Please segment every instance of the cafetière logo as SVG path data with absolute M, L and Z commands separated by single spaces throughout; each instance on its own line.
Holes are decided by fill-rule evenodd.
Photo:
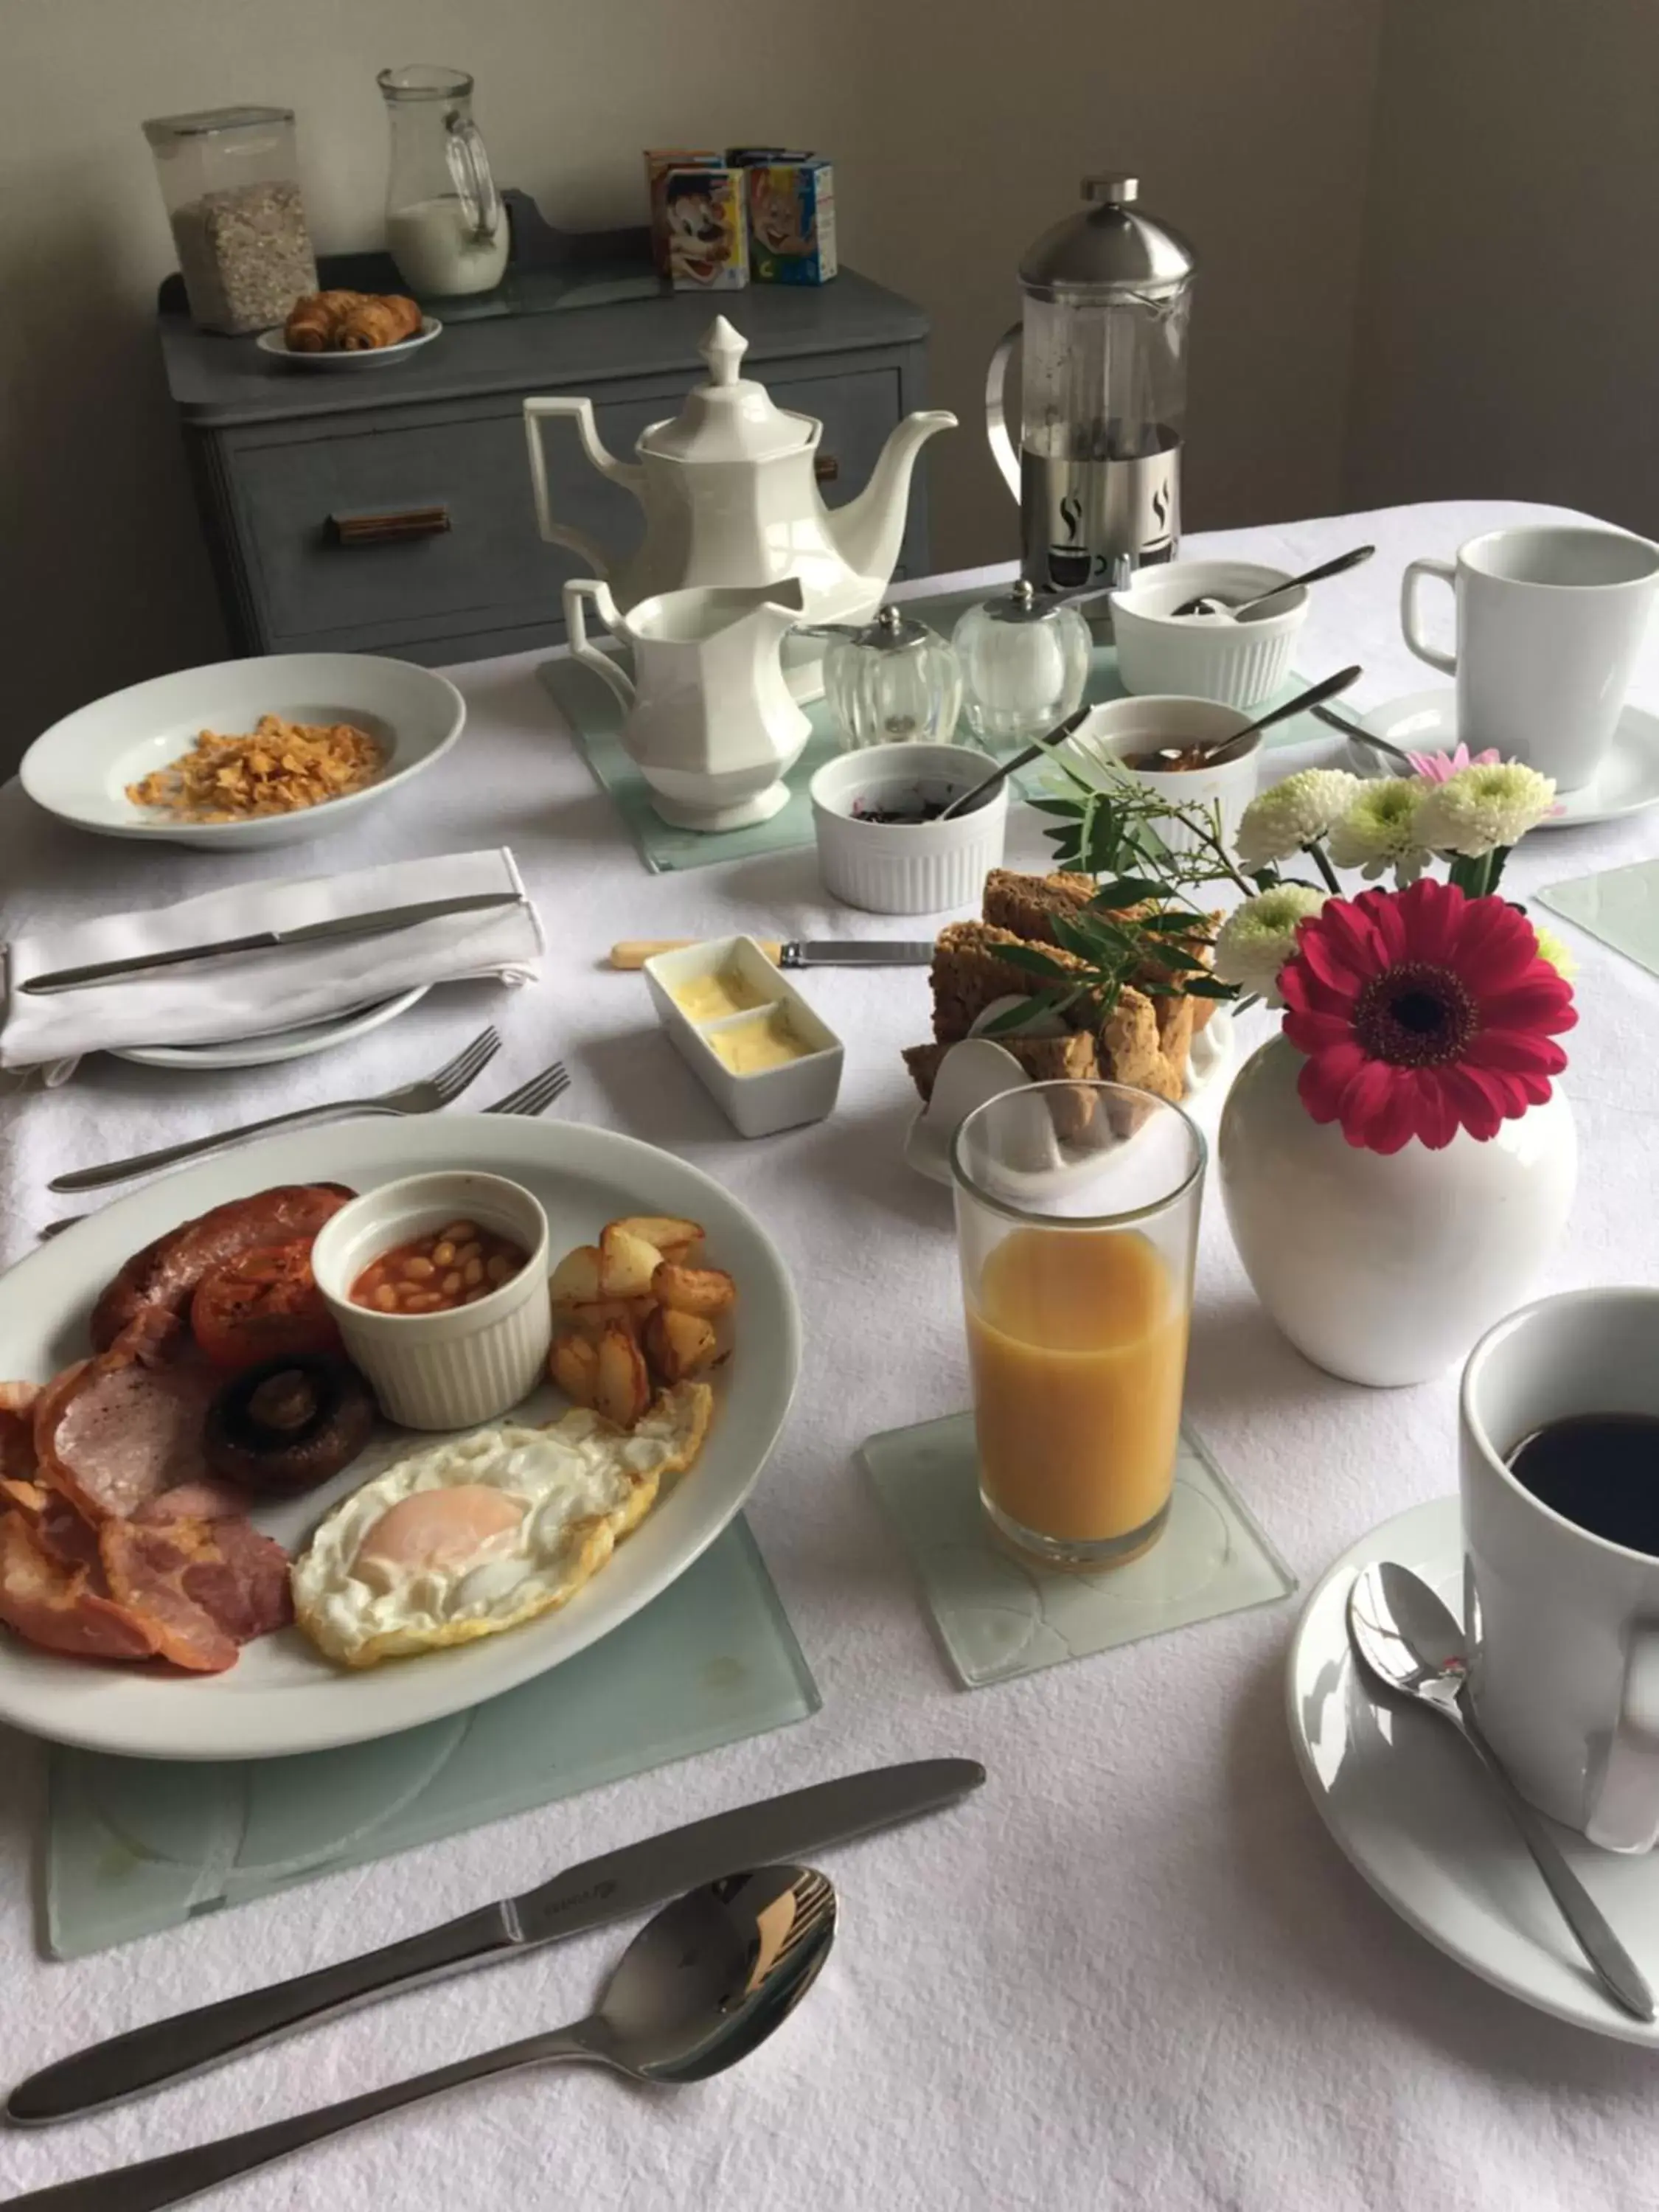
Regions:
M 1061 497 L 1058 506 L 1060 518 L 1066 527 L 1066 543 L 1073 546 L 1079 543 L 1082 514 L 1082 502 L 1074 494 L 1066 494 Z

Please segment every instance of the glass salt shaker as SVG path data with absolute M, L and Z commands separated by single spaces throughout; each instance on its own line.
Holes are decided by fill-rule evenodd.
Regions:
M 824 655 L 824 692 L 844 750 L 854 750 L 888 742 L 954 743 L 962 698 L 962 679 L 956 651 L 939 632 L 888 605 L 866 628 L 835 635 Z
M 1040 598 L 1024 577 L 1008 592 L 971 607 L 957 620 L 952 640 L 961 667 L 967 726 L 981 741 L 994 744 L 1027 741 L 1053 727 L 1080 705 L 1091 665 L 1093 641 L 1087 621 L 1076 606 Z

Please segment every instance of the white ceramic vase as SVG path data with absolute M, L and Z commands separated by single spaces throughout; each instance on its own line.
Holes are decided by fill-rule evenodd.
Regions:
M 1316 1124 L 1300 1101 L 1296 1085 L 1304 1058 L 1281 1035 L 1261 1047 L 1238 1073 L 1222 1113 L 1218 1152 L 1224 1200 L 1234 1239 L 1256 1295 L 1283 1333 L 1316 1365 L 1341 1378 L 1375 1387 L 1419 1382 L 1458 1364 L 1488 1327 L 1521 1304 L 1565 1225 L 1576 1180 L 1577 1146 L 1571 1107 L 1559 1091 L 1484 1143 L 1460 1132 L 1445 1149 L 1432 1152 L 1414 1139 L 1392 1156 L 1349 1146 L 1337 1124 Z

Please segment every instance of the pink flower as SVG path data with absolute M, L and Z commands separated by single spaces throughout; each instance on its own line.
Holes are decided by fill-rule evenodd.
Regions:
M 1408 751 L 1407 756 L 1416 774 L 1425 781 L 1434 783 L 1444 783 L 1455 774 L 1468 767 L 1500 764 L 1501 757 L 1497 748 L 1489 748 L 1471 757 L 1465 743 L 1460 742 L 1451 752 L 1422 753 Z
M 1566 1065 L 1554 1036 L 1577 1022 L 1571 988 L 1540 955 L 1536 933 L 1522 914 L 1497 896 L 1470 898 L 1455 886 L 1425 878 L 1402 892 L 1364 891 L 1351 901 L 1334 897 L 1297 927 L 1297 951 L 1279 974 L 1286 1039 L 1308 1058 L 1298 1076 L 1298 1095 L 1316 1122 L 1338 1121 L 1348 1144 L 1389 1155 L 1415 1137 L 1431 1150 L 1444 1147 L 1461 1127 L 1481 1141 L 1551 1095 L 1551 1079 Z

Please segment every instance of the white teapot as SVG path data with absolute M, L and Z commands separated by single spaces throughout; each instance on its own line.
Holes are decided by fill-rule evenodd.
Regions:
M 619 741 L 642 771 L 658 814 L 674 825 L 711 833 L 764 822 L 788 802 L 783 775 L 803 750 L 811 726 L 788 690 L 781 660 L 781 641 L 801 617 L 803 593 L 798 580 L 745 588 L 694 588 L 666 592 L 639 602 L 624 615 L 603 580 L 575 578 L 562 587 L 570 653 L 603 678 L 628 710 Z M 604 623 L 633 648 L 633 678 L 587 639 L 583 600 L 590 599 Z
M 823 427 L 813 417 L 778 409 L 763 384 L 738 374 L 746 339 L 721 315 L 711 325 L 699 350 L 709 370 L 708 381 L 692 389 L 678 417 L 650 425 L 639 437 L 633 462 L 618 460 L 599 439 L 592 400 L 570 395 L 526 398 L 524 408 L 538 521 L 543 539 L 573 549 L 610 590 L 623 612 L 647 598 L 688 587 L 746 587 L 798 578 L 803 588 L 805 623 L 863 623 L 873 615 L 890 580 L 903 533 L 911 476 L 920 447 L 938 430 L 956 426 L 955 416 L 939 410 L 911 414 L 894 428 L 862 493 L 836 510 L 825 507 L 812 467 Z M 645 511 L 644 540 L 630 559 L 615 562 L 582 532 L 554 519 L 539 425 L 550 416 L 573 419 L 587 459 L 605 476 L 633 493 Z

